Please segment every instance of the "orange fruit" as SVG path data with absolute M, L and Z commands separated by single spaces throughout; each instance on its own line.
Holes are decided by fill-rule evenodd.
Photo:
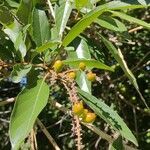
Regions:
M 74 114 L 79 116 L 80 115 L 82 114 L 84 109 L 82 101 L 75 103 L 72 108 Z
M 96 74 L 91 72 L 90 72 L 88 73 L 87 74 L 87 79 L 92 82 L 96 80 Z

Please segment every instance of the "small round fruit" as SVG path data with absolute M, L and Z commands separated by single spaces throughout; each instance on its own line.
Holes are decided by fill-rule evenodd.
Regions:
M 76 75 L 77 74 L 73 71 L 69 73 L 68 72 L 68 77 L 71 79 L 75 79 Z
M 150 109 L 144 108 L 144 112 L 150 113 Z
M 82 120 L 86 123 L 93 123 L 95 121 L 96 117 L 95 113 L 92 113 L 88 112 L 84 120 Z
M 79 68 L 84 71 L 86 67 L 86 66 L 84 62 L 80 62 L 79 64 Z
M 92 82 L 96 80 L 96 74 L 95 74 L 91 72 L 90 71 L 87 75 L 87 79 Z
M 88 109 L 84 109 L 81 115 L 80 114 L 80 118 L 83 120 L 81 121 L 84 121 L 87 115 L 88 111 Z
M 56 72 L 62 71 L 61 70 L 63 66 L 63 62 L 61 60 L 57 60 L 54 64 L 53 67 Z
M 82 114 L 84 109 L 82 101 L 75 103 L 72 108 L 74 114 L 79 116 L 80 115 Z

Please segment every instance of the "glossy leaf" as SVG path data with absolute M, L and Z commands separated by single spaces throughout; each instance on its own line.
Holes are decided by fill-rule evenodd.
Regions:
M 20 53 L 22 57 L 23 59 L 26 54 L 26 47 L 24 39 L 24 35 L 22 31 L 26 28 L 26 25 L 23 29 L 22 27 L 17 21 L 13 21 L 15 22 L 11 24 L 4 29 L 4 31 L 9 37 L 14 44 L 14 46 L 17 52 L 18 49 Z
M 73 4 L 70 0 L 66 0 L 66 2 L 61 5 L 61 6 L 56 9 L 56 27 L 58 31 L 59 37 L 61 39 L 65 28 L 70 15 L 72 10 L 72 4 Z
M 67 34 L 62 43 L 63 46 L 67 46 L 73 39 L 74 41 L 74 37 L 75 38 L 89 25 L 101 14 L 105 11 L 103 10 L 106 10 L 107 6 L 106 8 L 106 5 L 103 5 L 96 8 L 96 9 L 90 12 L 81 19 L 78 23 L 74 25 L 68 34 Z
M 64 64 L 68 64 L 73 65 L 77 67 L 78 66 L 80 62 L 84 62 L 89 69 L 95 68 L 109 70 L 110 71 L 114 71 L 113 68 L 110 67 L 96 60 L 90 59 L 73 59 L 69 60 L 65 60 L 64 61 L 63 60 Z
M 97 98 L 91 95 L 86 92 L 82 91 L 83 90 L 78 89 L 78 91 L 82 98 L 93 111 L 104 120 L 116 130 L 120 132 L 121 135 L 127 139 L 132 142 L 136 145 L 138 145 L 137 141 L 135 137 L 127 126 L 122 119 L 117 113 L 116 111 L 115 111 L 110 107 L 104 103 L 101 99 L 97 99 Z
M 88 0 L 75 0 L 75 5 L 77 9 L 80 9 L 84 7 L 88 2 Z
M 23 77 L 25 77 L 27 73 L 31 70 L 32 66 L 31 64 L 27 65 L 17 64 L 13 67 L 13 71 L 11 73 L 11 78 L 14 83 L 19 83 Z
M 77 74 L 76 81 L 80 88 L 81 89 L 86 92 L 89 93 L 91 93 L 91 82 L 87 80 L 86 73 L 83 71 L 78 71 Z
M 101 16 L 101 17 L 95 20 L 95 22 L 99 24 L 101 26 L 108 29 L 115 31 L 123 32 L 127 31 L 127 29 L 123 23 L 116 19 L 108 16 L 107 17 L 105 16 Z
M 50 42 L 45 43 L 41 46 L 36 49 L 37 52 L 41 52 L 45 51 L 45 50 L 53 47 L 54 46 L 58 45 L 60 43 L 57 41 L 48 41 Z
M 45 11 L 36 9 L 34 9 L 33 11 L 33 15 L 32 30 L 33 30 L 32 33 L 33 31 L 32 35 L 35 42 L 38 47 L 47 42 L 50 40 L 50 28 L 49 23 L 47 17 L 45 13 Z
M 8 11 L 10 9 L 4 6 L 0 6 L 0 23 L 4 24 L 2 25 L 7 25 L 11 24 L 14 20 L 14 18 L 13 18 L 11 13 Z
M 134 1 L 128 0 L 124 1 L 116 0 L 115 1 L 111 1 L 113 2 L 108 3 L 108 7 L 112 10 L 118 10 L 118 9 L 122 10 L 131 9 L 143 8 L 146 6 L 141 5 L 135 0 Z
M 99 6 L 95 9 L 91 11 L 86 15 L 77 23 L 73 26 L 69 33 L 67 34 L 62 43 L 63 46 L 66 46 L 75 38 L 88 26 L 99 16 L 104 12 L 108 10 L 114 10 L 123 9 L 121 10 L 130 8 L 134 9 L 132 8 L 143 8 L 143 6 L 141 5 L 131 5 L 131 4 L 119 1 L 113 1 L 108 3 L 107 3 Z
M 0 59 L 5 60 L 13 60 L 14 59 L 14 55 L 13 55 L 15 51 L 13 45 L 13 43 L 12 43 L 4 32 L 0 30 Z
M 12 147 L 13 150 L 15 150 L 19 149 L 20 144 L 22 143 L 25 138 L 26 138 L 33 127 L 34 124 L 37 117 L 44 107 L 46 106 L 49 95 L 49 88 L 47 84 L 42 79 L 37 81 L 37 85 L 35 86 L 25 88 L 17 97 L 16 99 L 15 106 L 14 106 L 10 121 L 9 134 Z
M 146 6 L 146 5 L 150 4 L 150 1 L 146 0 L 137 0 L 139 3 Z
M 68 59 L 90 59 L 91 57 L 91 56 L 88 45 L 85 39 L 83 37 L 82 39 L 78 38 L 76 40 L 75 39 L 73 43 L 72 43 L 74 47 L 71 51 L 71 49 L 69 50 L 67 50 L 68 55 Z M 85 91 L 91 93 L 91 82 L 87 80 L 86 73 L 85 75 L 84 71 L 77 71 L 76 81 L 80 88 Z M 69 64 L 70 67 L 79 67 L 77 66 L 76 66 Z M 73 49 L 75 48 L 76 50 Z
M 77 58 L 84 59 L 91 59 L 91 56 L 88 45 L 84 39 L 81 39 L 80 43 L 79 44 L 76 49 Z
M 130 16 L 124 13 L 115 11 L 110 11 L 112 14 L 116 16 L 121 18 L 122 19 L 126 20 L 130 22 L 132 22 L 147 28 L 150 29 L 150 24 L 145 22 L 141 20 Z
M 32 0 L 21 0 L 21 2 L 16 15 L 17 15 L 18 18 L 20 22 L 21 22 L 25 25 L 29 24 L 30 22 L 30 20 L 32 13 L 31 14 L 33 6 L 32 2 L 33 4 Z
M 91 59 L 91 56 L 88 45 L 86 42 L 87 41 L 82 38 L 79 43 L 77 47 L 75 53 L 76 51 L 77 58 L 82 59 Z M 89 92 L 87 93 L 91 93 L 91 82 L 87 80 L 87 79 L 86 75 L 84 71 L 78 71 L 76 81 L 80 88 L 81 89 L 84 91 Z

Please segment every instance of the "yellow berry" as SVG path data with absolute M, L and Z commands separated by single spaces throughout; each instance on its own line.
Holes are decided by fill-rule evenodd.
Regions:
M 84 62 L 80 62 L 79 64 L 79 68 L 84 71 L 86 67 L 86 66 Z
M 79 116 L 80 115 L 82 114 L 84 109 L 82 101 L 75 103 L 72 108 L 74 114 Z
M 91 112 L 87 113 L 87 114 L 84 120 L 82 120 L 86 123 L 91 123 L 95 121 L 96 117 L 95 113 L 89 113 Z
M 62 71 L 61 70 L 63 66 L 63 62 L 61 60 L 57 60 L 54 64 L 53 67 L 56 72 Z
M 92 82 L 96 80 L 96 74 L 95 74 L 91 72 L 90 71 L 87 75 L 87 79 Z
M 80 119 L 81 117 L 83 122 L 84 121 L 88 112 L 88 109 L 84 109 L 81 115 L 80 114 Z
M 73 71 L 69 73 L 68 72 L 68 77 L 72 79 L 75 79 L 76 75 L 77 74 Z

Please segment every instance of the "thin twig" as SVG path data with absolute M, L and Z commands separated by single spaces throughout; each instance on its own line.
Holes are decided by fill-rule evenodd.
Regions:
M 47 130 L 45 126 L 43 124 L 39 119 L 37 119 L 37 123 L 45 135 L 48 139 L 51 144 L 52 144 L 55 149 L 56 150 L 60 150 L 59 146 L 57 144 L 53 138 Z
M 30 133 L 30 140 L 31 150 L 35 150 L 34 141 L 34 136 L 33 138 L 34 133 L 34 129 L 32 129 Z
M 133 109 L 134 121 L 135 128 L 136 134 L 137 139 L 138 137 L 138 127 L 137 122 L 136 111 L 134 107 Z
M 15 98 L 9 98 L 9 99 L 2 101 L 0 101 L 0 106 L 5 106 L 3 105 L 9 104 L 15 101 Z
M 34 142 L 35 150 L 38 150 L 37 142 L 35 130 L 34 129 L 33 139 L 34 137 Z
M 140 26 L 129 30 L 128 32 L 130 33 L 135 32 L 139 30 L 143 29 L 143 26 Z
M 55 21 L 55 13 L 53 9 L 52 4 L 50 0 L 47 0 L 47 3 L 49 7 L 51 14 Z

